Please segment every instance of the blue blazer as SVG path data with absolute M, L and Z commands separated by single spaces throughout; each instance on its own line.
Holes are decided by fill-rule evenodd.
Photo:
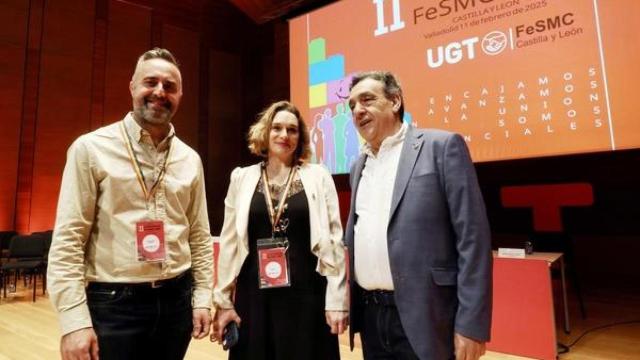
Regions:
M 465 142 L 460 135 L 438 130 L 421 130 L 410 127 L 403 142 L 393 193 L 387 235 L 387 242 L 390 265 L 395 292 L 395 300 L 403 328 L 413 349 L 420 359 L 450 359 L 454 353 L 453 332 L 481 341 L 488 341 L 490 336 L 492 300 L 492 258 L 489 227 L 484 204 L 474 168 Z M 350 177 L 351 203 L 345 238 L 350 251 L 350 270 L 353 275 L 354 247 L 355 201 L 361 174 L 367 156 L 363 154 L 352 167 Z M 350 334 L 352 348 L 354 333 L 359 332 L 362 324 L 361 290 L 351 276 L 351 323 Z

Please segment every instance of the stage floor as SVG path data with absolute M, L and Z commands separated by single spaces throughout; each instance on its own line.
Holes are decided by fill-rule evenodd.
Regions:
M 41 295 L 40 285 L 38 285 L 39 294 L 35 303 L 31 302 L 31 290 L 22 288 L 20 280 L 17 293 L 9 293 L 7 298 L 0 299 L 0 360 L 9 359 L 27 360 L 32 359 L 59 359 L 59 332 L 56 315 L 46 295 Z M 640 320 L 640 292 L 627 290 L 610 289 L 593 291 L 585 296 L 588 319 L 582 319 L 578 310 L 576 300 L 571 296 L 573 292 L 569 289 L 569 296 L 572 331 L 569 335 L 564 334 L 560 320 L 558 321 L 557 334 L 559 342 L 569 344 L 579 337 L 586 329 L 611 323 Z M 560 360 L 625 360 L 640 359 L 640 323 L 636 322 L 632 324 L 620 325 L 599 330 L 586 334 L 568 353 L 560 355 Z M 185 360 L 224 360 L 228 357 L 221 347 L 206 340 L 192 341 Z M 340 336 L 341 359 L 348 360 L 362 359 L 362 353 L 359 347 L 352 352 L 349 351 L 347 334 Z M 527 359 L 512 355 L 489 352 L 481 359 L 486 360 Z M 562 314 L 558 313 L 556 319 Z

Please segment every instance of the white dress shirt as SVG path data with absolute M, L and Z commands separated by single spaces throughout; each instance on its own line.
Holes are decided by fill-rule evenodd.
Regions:
M 369 290 L 394 290 L 389 261 L 387 242 L 387 231 L 389 222 L 391 202 L 402 146 L 408 126 L 404 123 L 399 131 L 383 140 L 378 152 L 374 154 L 368 143 L 363 150 L 367 156 L 356 194 L 355 211 L 357 218 L 354 229 L 355 253 L 354 251 L 355 279 L 362 288 Z

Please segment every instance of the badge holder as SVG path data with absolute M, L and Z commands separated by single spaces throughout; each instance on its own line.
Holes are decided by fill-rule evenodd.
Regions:
M 264 289 L 291 286 L 289 263 L 289 254 L 288 250 L 289 244 L 288 239 L 285 234 L 288 226 L 288 219 L 280 219 L 287 204 L 285 204 L 292 180 L 295 175 L 295 171 L 293 167 L 290 171 L 284 192 L 281 195 L 278 206 L 274 208 L 269 187 L 269 183 L 265 167 L 263 163 L 262 173 L 265 198 L 272 226 L 272 237 L 268 238 L 262 238 L 257 240 L 257 246 L 259 273 L 259 289 Z
M 289 263 L 288 240 L 286 237 L 274 237 L 272 238 L 257 239 L 257 247 L 259 267 L 259 289 L 264 289 L 282 287 L 291 287 Z
M 164 223 L 161 221 L 142 221 L 136 223 L 136 239 L 137 259 L 141 262 L 161 262 L 165 260 L 166 256 L 164 229 Z

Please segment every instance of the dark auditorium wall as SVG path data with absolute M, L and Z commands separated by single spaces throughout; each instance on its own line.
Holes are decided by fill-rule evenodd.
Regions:
M 500 246 L 518 246 L 523 239 L 533 239 L 535 247 L 537 241 L 539 250 L 568 252 L 569 264 L 576 272 L 584 290 L 593 287 L 614 287 L 640 291 L 640 271 L 637 264 L 637 258 L 640 253 L 640 184 L 640 150 L 622 150 L 618 151 L 476 164 L 479 179 L 487 206 L 493 234 L 494 249 Z M 504 206 L 501 191 L 507 187 L 519 187 L 532 184 L 543 186 L 557 184 L 589 184 L 592 189 L 593 204 L 589 205 L 564 206 L 559 209 L 562 229 L 558 231 L 538 231 L 533 221 L 533 212 L 531 208 L 512 208 Z M 542 195 L 544 202 L 553 203 L 561 194 L 549 194 L 547 199 Z
M 256 114 L 269 100 L 288 96 L 288 79 L 269 81 L 288 70 L 288 57 L 273 56 L 273 37 L 279 25 L 257 26 L 226 1 L 189 0 L 183 1 L 115 0 L 2 0 L 0 6 L 0 95 L 0 230 L 15 230 L 24 233 L 49 229 L 53 226 L 61 176 L 68 146 L 81 134 L 121 119 L 132 107 L 128 86 L 137 56 L 153 46 L 167 47 L 180 60 L 184 86 L 184 97 L 174 122 L 178 136 L 199 152 L 205 166 L 212 233 L 220 232 L 223 204 L 230 171 L 236 166 L 251 161 L 245 146 L 244 133 Z M 287 68 L 281 73 L 274 66 Z

